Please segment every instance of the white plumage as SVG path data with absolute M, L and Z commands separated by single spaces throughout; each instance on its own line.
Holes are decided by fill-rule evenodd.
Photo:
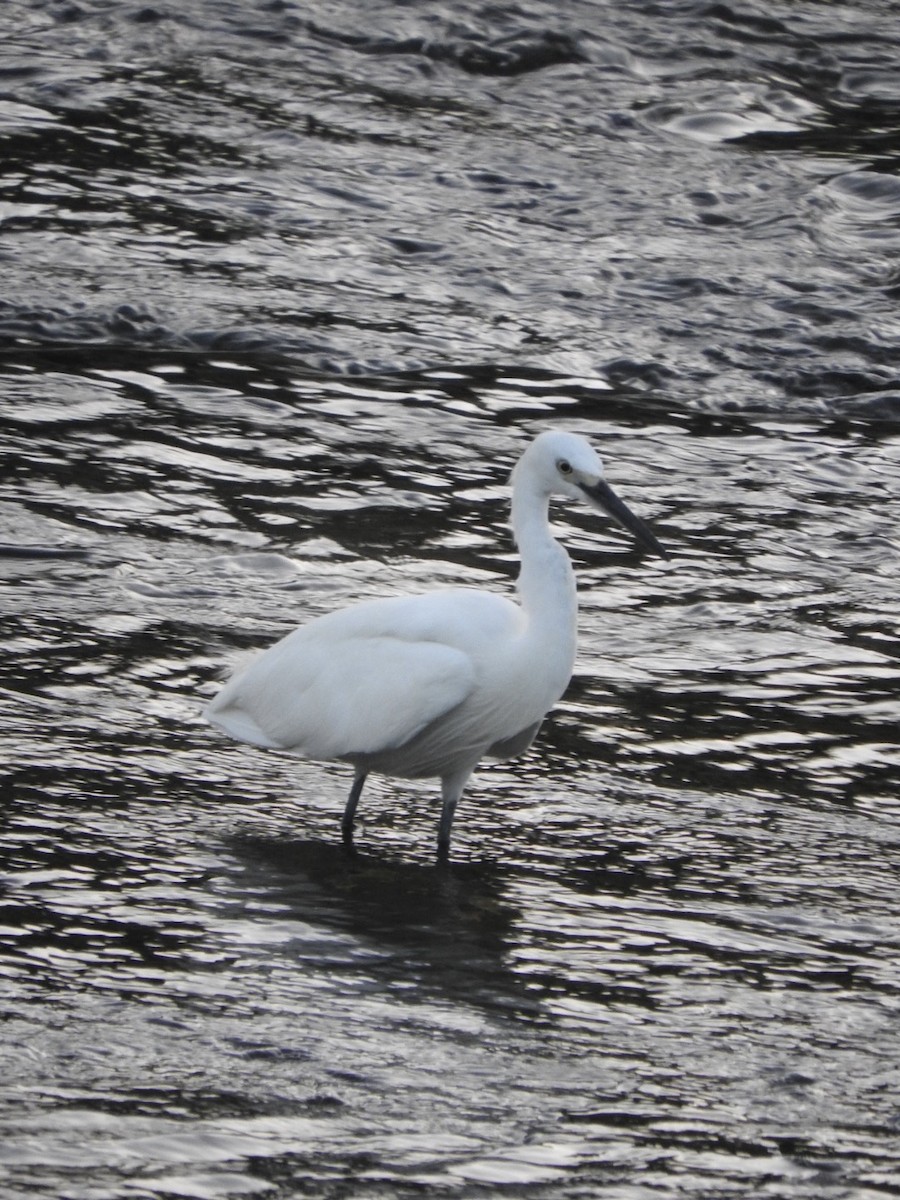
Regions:
M 355 809 L 369 771 L 407 778 L 440 776 L 443 802 L 438 841 L 439 853 L 446 856 L 456 804 L 472 771 L 483 756 L 509 758 L 528 748 L 545 715 L 569 684 L 575 657 L 577 605 L 574 578 L 568 556 L 551 534 L 547 509 L 552 495 L 584 499 L 624 524 L 653 552 L 666 554 L 647 527 L 625 507 L 603 481 L 600 461 L 585 439 L 570 433 L 550 432 L 539 435 L 525 451 L 513 473 L 512 526 L 521 557 L 517 604 L 504 596 L 465 588 L 363 602 L 311 621 L 266 650 L 222 689 L 205 710 L 206 719 L 235 738 L 262 747 L 284 750 L 317 760 L 343 760 L 355 766 L 355 777 L 343 819 L 344 840 L 351 844 Z

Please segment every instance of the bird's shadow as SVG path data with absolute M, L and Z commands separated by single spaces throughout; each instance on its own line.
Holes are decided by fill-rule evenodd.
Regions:
M 305 838 L 282 839 L 256 834 L 238 834 L 230 839 L 229 848 L 240 862 L 255 894 L 261 893 L 294 918 L 352 939 L 370 953 L 361 957 L 360 968 L 391 990 L 415 1000 L 442 998 L 516 1016 L 541 1017 L 540 1004 L 508 962 L 521 910 L 506 897 L 509 869 L 497 863 L 407 862 L 348 849 L 334 842 Z

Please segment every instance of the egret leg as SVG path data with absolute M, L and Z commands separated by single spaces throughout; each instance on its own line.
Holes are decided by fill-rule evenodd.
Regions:
M 442 777 L 442 807 L 438 835 L 438 857 L 444 861 L 449 855 L 450 838 L 453 821 L 457 804 L 461 796 L 473 768 L 468 768 L 451 776 Z
M 342 820 L 342 840 L 346 846 L 353 846 L 353 832 L 356 810 L 367 776 L 367 771 L 357 770 L 354 780 L 345 808 Z

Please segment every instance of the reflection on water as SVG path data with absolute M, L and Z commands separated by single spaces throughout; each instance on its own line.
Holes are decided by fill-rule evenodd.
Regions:
M 505 899 L 504 868 L 489 861 L 453 865 L 397 860 L 357 850 L 349 854 L 337 840 L 319 841 L 244 835 L 233 840 L 232 847 L 244 869 L 241 884 L 241 905 L 249 892 L 278 919 L 309 920 L 314 913 L 316 927 L 310 947 L 301 942 L 291 949 L 305 970 L 330 972 L 343 969 L 345 990 L 350 986 L 350 976 L 359 970 L 365 978 L 357 985 L 369 990 L 375 982 L 382 993 L 403 998 L 415 993 L 418 1002 L 432 995 L 451 1002 L 537 1017 L 540 1005 L 505 962 L 517 912 Z M 323 956 L 320 939 L 324 928 L 343 945 L 343 954 Z
M 573 3 L 560 18 L 539 5 L 296 8 L 187 0 L 175 8 L 7 1 L 0 128 L 5 294 L 0 301 L 0 617 L 3 623 L 0 974 L 3 998 L 0 1187 L 5 1197 L 204 1197 L 255 1195 L 514 1195 L 875 1197 L 897 1189 L 898 1000 L 900 996 L 897 559 L 895 67 L 900 28 L 882 6 L 615 8 Z M 574 427 L 598 444 L 611 481 L 675 552 L 671 562 L 646 560 L 615 530 L 584 511 L 556 514 L 581 582 L 581 652 L 572 686 L 523 759 L 481 768 L 458 811 L 452 862 L 434 862 L 435 785 L 371 780 L 354 857 L 338 841 L 348 772 L 227 743 L 200 721 L 202 703 L 236 659 L 307 619 L 358 598 L 460 583 L 508 591 L 516 568 L 507 528 L 508 472 L 526 438 L 543 426 Z

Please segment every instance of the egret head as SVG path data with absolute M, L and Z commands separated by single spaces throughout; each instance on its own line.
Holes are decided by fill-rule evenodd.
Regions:
M 611 517 L 635 536 L 640 543 L 660 557 L 669 556 L 646 524 L 627 507 L 604 480 L 602 463 L 591 445 L 579 435 L 560 431 L 549 431 L 540 434 L 525 451 L 512 474 L 514 482 L 526 476 L 546 496 L 561 495 L 571 499 L 585 500 L 594 508 Z

